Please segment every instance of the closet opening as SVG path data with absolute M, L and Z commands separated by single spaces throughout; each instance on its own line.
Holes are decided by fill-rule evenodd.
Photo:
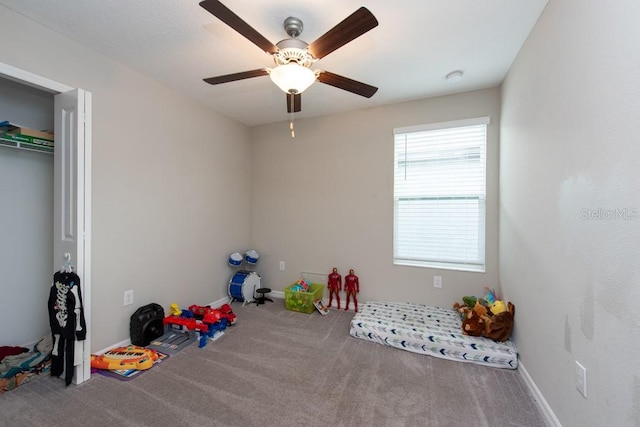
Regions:
M 0 294 L 5 303 L 0 314 L 0 323 L 7 326 L 0 335 L 0 346 L 7 345 L 31 347 L 46 335 L 50 335 L 47 301 L 55 272 L 68 267 L 67 258 L 80 278 L 87 329 L 86 340 L 77 342 L 73 381 L 77 385 L 90 378 L 90 349 L 91 277 L 90 273 L 91 229 L 91 93 L 70 87 L 0 62 L 0 122 L 7 121 L 33 129 L 55 131 L 54 152 L 13 147 L 8 144 L 0 144 L 0 222 L 2 230 L 0 266 L 4 277 L 0 284 Z

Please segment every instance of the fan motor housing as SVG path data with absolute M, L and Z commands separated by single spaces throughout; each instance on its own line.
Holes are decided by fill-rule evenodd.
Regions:
M 284 39 L 276 44 L 279 50 L 278 52 L 274 54 L 274 60 L 277 65 L 283 65 L 291 62 L 295 62 L 302 66 L 309 67 L 315 60 L 307 50 L 308 44 L 302 40 L 296 39 Z

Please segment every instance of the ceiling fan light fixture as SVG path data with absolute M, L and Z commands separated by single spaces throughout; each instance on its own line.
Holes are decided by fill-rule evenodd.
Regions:
M 293 62 L 281 65 L 280 65 L 272 69 L 269 74 L 272 81 L 282 90 L 286 93 L 296 94 L 301 93 L 314 83 L 316 79 L 316 74 L 310 69 Z

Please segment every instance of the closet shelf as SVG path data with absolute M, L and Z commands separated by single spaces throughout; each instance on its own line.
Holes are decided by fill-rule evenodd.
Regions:
M 54 136 L 52 132 L 48 131 L 40 131 L 36 130 L 4 120 L 0 122 L 0 144 L 5 146 L 43 152 L 53 153 L 54 141 Z
M 4 135 L 0 135 L 0 146 L 12 147 L 15 148 L 48 153 L 54 154 L 54 142 L 20 135 L 2 134 Z

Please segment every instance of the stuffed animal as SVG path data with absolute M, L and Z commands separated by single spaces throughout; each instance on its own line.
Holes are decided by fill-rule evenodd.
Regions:
M 489 307 L 483 298 L 476 298 L 472 309 L 467 303 L 473 301 L 466 297 L 463 300 L 465 304 L 454 303 L 453 307 L 462 314 L 462 330 L 463 334 L 473 336 L 482 336 L 500 342 L 505 341 L 509 339 L 513 329 L 515 311 L 515 307 L 510 301 L 505 305 L 504 301 L 497 300 Z
M 497 300 L 491 305 L 490 310 L 493 315 L 494 315 L 507 311 L 507 308 L 503 300 Z
M 484 328 L 483 336 L 490 339 L 500 342 L 508 340 L 512 332 L 514 323 L 515 307 L 511 302 L 507 302 L 507 310 L 489 317 L 484 323 Z
M 487 308 L 478 301 L 476 301 L 473 309 L 469 309 L 466 305 L 462 307 L 463 318 L 462 329 L 464 334 L 472 336 L 479 336 L 483 335 L 485 328 L 485 320 L 487 317 Z
M 487 292 L 484 299 L 486 300 L 489 305 L 492 305 L 499 298 L 497 298 L 495 290 L 486 286 L 484 288 Z
M 466 314 L 462 323 L 462 330 L 463 334 L 473 336 L 480 336 L 484 333 L 485 327 L 483 318 L 472 310 L 468 310 Z

